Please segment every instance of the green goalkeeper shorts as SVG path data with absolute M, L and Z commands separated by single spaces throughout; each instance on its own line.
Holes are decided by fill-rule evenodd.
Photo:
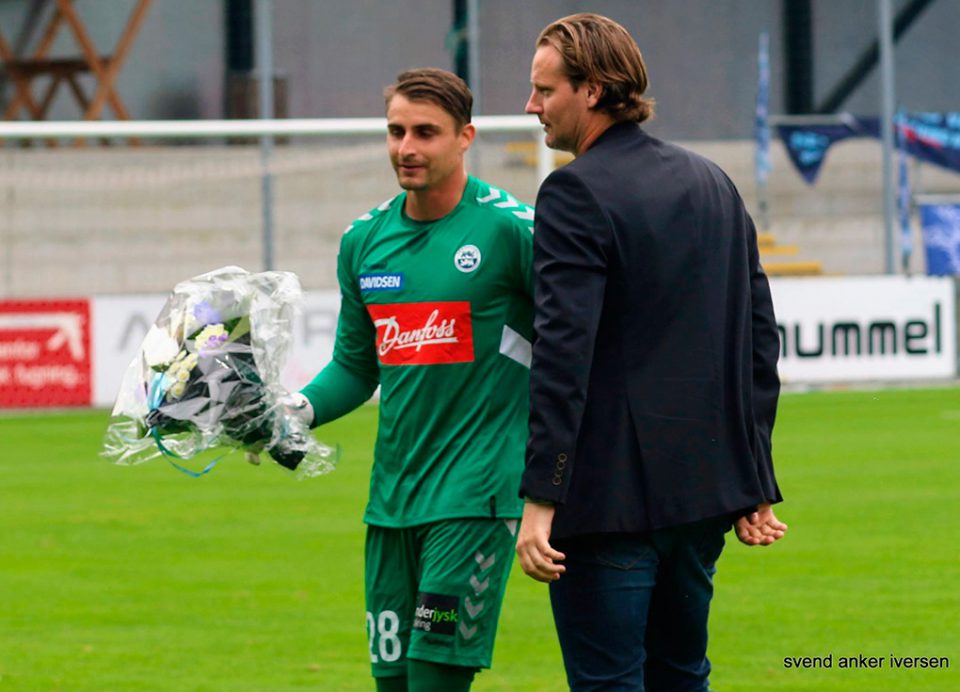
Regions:
M 475 668 L 490 668 L 496 630 L 506 585 L 514 555 L 517 520 L 471 518 L 444 521 L 402 529 L 368 526 L 366 540 L 365 567 L 366 617 L 373 677 L 405 676 L 407 656 L 417 660 Z

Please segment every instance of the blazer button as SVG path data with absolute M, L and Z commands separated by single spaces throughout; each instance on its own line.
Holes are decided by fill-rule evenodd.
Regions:
M 559 476 L 555 476 L 552 480 L 552 484 L 556 486 L 562 485 L 561 484 L 563 479 Z
M 560 453 L 557 457 L 557 461 L 560 462 L 566 462 L 568 458 L 566 454 L 564 453 Z

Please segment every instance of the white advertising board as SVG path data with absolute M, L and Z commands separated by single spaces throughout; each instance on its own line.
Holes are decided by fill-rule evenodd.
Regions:
M 828 277 L 794 279 L 782 278 L 770 279 L 781 339 L 780 375 L 785 383 L 802 383 L 953 378 L 957 373 L 957 347 L 955 285 L 952 279 L 936 277 Z M 93 375 L 93 405 L 112 407 L 124 372 L 167 298 L 163 295 L 103 296 L 92 299 Z M 295 322 L 293 344 L 281 382 L 292 391 L 301 388 L 331 359 L 339 306 L 337 291 L 305 292 L 303 308 Z
M 770 281 L 781 340 L 780 374 L 784 382 L 830 382 L 951 378 L 957 373 L 955 285 L 952 279 L 937 277 L 876 276 L 870 277 L 777 278 Z
M 91 318 L 93 330 L 93 358 L 92 362 L 93 380 L 92 405 L 104 407 L 112 407 L 116 399 L 124 373 L 139 349 L 144 337 L 166 301 L 167 295 L 125 295 L 121 296 L 99 296 L 91 299 Z

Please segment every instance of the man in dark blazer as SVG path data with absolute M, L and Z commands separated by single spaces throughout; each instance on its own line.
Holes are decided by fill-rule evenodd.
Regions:
M 779 392 L 777 369 L 779 343 L 768 281 L 759 263 L 755 228 L 732 182 L 716 165 L 692 153 L 649 136 L 638 125 L 653 114 L 653 102 L 643 97 L 648 77 L 639 49 L 623 27 L 604 17 L 582 13 L 556 21 L 541 32 L 532 66 L 532 94 L 525 110 L 541 118 L 549 147 L 574 152 L 576 160 L 547 177 L 537 197 L 535 225 L 535 336 L 531 374 L 530 433 L 521 493 L 527 499 L 516 550 L 525 573 L 550 584 L 551 600 L 570 686 L 576 689 L 708 690 L 707 623 L 715 564 L 731 525 L 746 545 L 771 545 L 787 530 L 770 506 L 782 500 L 771 463 L 771 438 Z

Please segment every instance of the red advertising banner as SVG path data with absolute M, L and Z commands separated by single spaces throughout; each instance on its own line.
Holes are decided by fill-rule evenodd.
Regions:
M 87 406 L 91 404 L 91 345 L 89 300 L 0 300 L 0 408 Z

